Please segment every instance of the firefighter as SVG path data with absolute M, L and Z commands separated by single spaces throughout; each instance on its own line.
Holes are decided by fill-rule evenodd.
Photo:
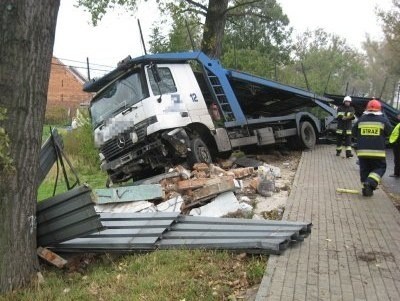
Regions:
M 356 152 L 359 160 L 360 172 L 360 180 L 363 185 L 362 192 L 363 196 L 372 196 L 386 170 L 386 154 L 385 149 L 386 143 L 386 139 L 390 134 L 392 130 L 391 124 L 381 111 L 381 103 L 375 99 L 371 99 L 367 105 L 366 110 L 355 124 L 352 130 L 352 134 L 357 140 L 357 150 Z
M 346 151 L 346 158 L 354 157 L 353 156 L 351 149 L 352 120 L 356 119 L 355 118 L 355 111 L 353 106 L 350 105 L 352 100 L 350 96 L 345 96 L 343 100 L 343 104 L 338 108 L 337 113 L 337 119 L 338 121 L 336 134 L 337 138 L 336 156 L 340 156 L 342 150 L 343 140 Z

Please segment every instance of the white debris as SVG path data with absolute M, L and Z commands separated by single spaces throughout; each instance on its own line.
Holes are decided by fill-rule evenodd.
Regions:
M 244 202 L 240 202 L 242 203 L 239 203 L 239 210 L 246 212 L 251 212 L 253 209 L 254 208 L 250 205 Z
M 190 212 L 190 215 L 199 216 L 216 217 L 220 217 L 225 215 L 229 213 L 235 212 L 240 209 L 240 205 L 236 197 L 233 192 L 226 192 L 219 195 L 211 202 L 201 207 L 192 209 Z
M 158 211 L 165 212 L 178 212 L 182 211 L 180 209 L 183 202 L 184 201 L 182 197 L 180 196 L 178 196 L 163 202 L 156 206 L 156 210 Z

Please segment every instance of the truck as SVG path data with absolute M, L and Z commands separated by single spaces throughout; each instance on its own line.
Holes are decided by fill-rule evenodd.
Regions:
M 335 130 L 331 128 L 336 116 L 336 111 L 329 103 L 329 99 L 306 90 L 242 72 L 223 68 L 218 60 L 212 59 L 200 51 L 192 52 L 148 54 L 135 58 L 128 57 L 122 60 L 114 70 L 100 78 L 87 82 L 84 86 L 84 91 L 96 93 L 90 103 L 89 110 L 94 131 L 94 140 L 100 156 L 102 170 L 108 173 L 110 183 L 120 183 L 131 179 L 136 180 L 163 172 L 175 164 L 186 162 L 190 165 L 200 162 L 211 163 L 215 157 L 226 158 L 233 150 L 248 146 L 266 147 L 271 145 L 286 144 L 290 147 L 312 149 L 318 141 L 330 132 Z

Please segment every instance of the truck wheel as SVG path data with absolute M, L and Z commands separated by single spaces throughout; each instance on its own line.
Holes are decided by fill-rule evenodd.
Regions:
M 314 147 L 316 143 L 316 135 L 315 130 L 311 123 L 309 121 L 305 121 L 300 123 L 300 137 L 299 135 L 301 145 L 305 148 L 310 149 L 314 148 Z
M 189 155 L 188 162 L 191 166 L 192 165 L 196 163 L 206 163 L 208 164 L 212 162 L 212 160 L 210 152 L 208 148 L 201 138 L 193 138 L 195 139 L 191 140 L 190 145 L 191 151 Z

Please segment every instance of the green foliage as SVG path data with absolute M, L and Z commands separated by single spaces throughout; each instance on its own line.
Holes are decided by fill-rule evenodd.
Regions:
M 391 59 L 391 64 L 389 65 L 390 71 L 400 77 L 400 0 L 392 0 L 393 6 L 389 11 L 385 11 L 381 10 L 378 11 L 378 17 L 382 20 L 383 24 L 382 28 L 385 36 L 386 41 L 385 46 L 387 49 L 386 57 Z
M 221 59 L 223 64 L 226 68 L 238 70 L 260 76 L 270 78 L 275 78 L 275 62 L 267 56 L 265 56 L 257 50 L 245 49 L 240 49 L 235 51 L 234 49 L 230 49 L 227 51 L 225 51 Z
M 269 1 L 261 1 L 255 2 L 250 5 L 239 5 L 240 1 L 235 1 L 236 8 L 228 14 L 228 21 L 225 29 L 224 50 L 231 52 L 234 48 L 238 51 L 249 50 L 255 51 L 259 55 L 252 59 L 256 59 L 260 54 L 273 63 L 274 66 L 288 61 L 290 52 L 291 38 L 292 29 L 289 26 L 289 19 L 283 12 L 281 6 L 274 0 Z M 238 55 L 238 61 L 244 58 Z
M 178 6 L 171 3 L 167 3 L 163 5 L 161 10 L 164 11 L 164 19 L 158 22 L 155 22 L 152 31 L 150 44 L 151 46 L 150 50 L 152 53 L 186 51 L 200 48 L 201 38 L 201 22 L 199 16 L 193 13 L 187 12 L 183 14 L 182 13 L 186 8 L 187 4 L 185 2 L 181 2 Z M 166 33 L 162 33 L 163 29 L 170 24 L 170 30 Z M 173 23 L 168 24 L 168 20 Z M 192 45 L 191 38 L 193 41 L 193 47 Z
M 143 1 L 139 0 L 78 0 L 78 6 L 81 6 L 87 9 L 91 14 L 92 22 L 95 27 L 100 20 L 101 20 L 108 10 L 111 10 L 117 7 L 124 7 L 129 11 L 133 12 L 137 9 L 137 5 Z M 142 0 L 145 2 L 147 0 Z
M 0 107 L 0 172 L 3 172 L 11 169 L 13 161 L 10 155 L 10 141 L 8 135 L 5 130 L 1 125 L 2 125 L 2 121 L 6 119 L 7 110 L 4 108 Z
M 347 83 L 354 84 L 357 80 L 361 80 L 365 79 L 365 65 L 364 57 L 358 52 L 347 45 L 346 41 L 334 34 L 330 34 L 321 29 L 313 31 L 307 31 L 297 37 L 297 40 L 294 46 L 294 56 L 291 64 L 287 65 L 280 70 L 280 80 L 291 85 L 307 88 L 307 82 L 311 91 L 321 94 L 325 92 L 335 94 L 344 94 Z
M 63 137 L 65 149 L 67 156 L 74 158 L 78 165 L 82 166 L 83 170 L 92 171 L 98 170 L 100 164 L 98 155 L 98 151 L 94 145 L 93 134 L 93 130 L 90 124 L 87 123 L 69 132 Z

